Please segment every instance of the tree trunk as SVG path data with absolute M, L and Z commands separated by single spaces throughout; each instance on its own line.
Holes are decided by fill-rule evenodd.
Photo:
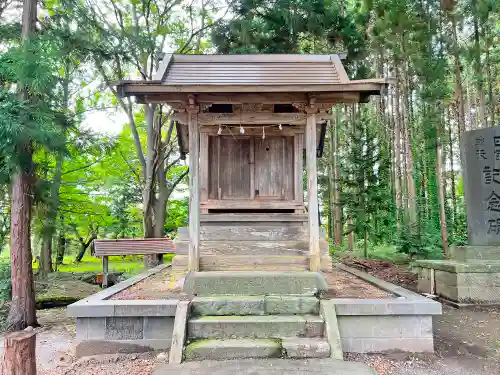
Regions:
M 39 268 L 37 276 L 45 280 L 49 273 L 53 273 L 52 260 L 52 245 L 53 229 L 52 232 L 49 228 L 45 227 L 43 229 L 40 256 Z
M 398 211 L 398 217 L 402 208 L 401 180 L 401 134 L 399 121 L 397 112 L 393 109 L 396 113 L 393 118 L 394 122 L 394 140 L 395 164 L 394 168 L 395 172 L 395 183 L 396 203 L 396 207 Z M 393 93 L 392 97 L 393 107 L 394 109 L 395 104 L 398 100 Z
M 20 331 L 7 334 L 4 339 L 4 352 L 2 368 L 2 375 L 36 375 L 36 358 L 35 354 L 36 344 L 36 335 L 32 328 L 30 329 L 32 330 Z
M 496 101 L 495 96 L 494 87 L 496 83 L 496 80 L 492 74 L 490 55 L 489 41 L 489 26 L 487 18 L 484 23 L 485 34 L 484 36 L 485 46 L 484 44 L 485 52 L 485 60 L 488 88 L 489 110 L 492 126 L 496 125 L 495 121 Z
M 442 244 L 445 256 L 449 256 L 448 242 L 447 237 L 447 229 L 446 218 L 445 205 L 444 198 L 445 200 L 444 191 L 442 173 L 442 153 L 441 146 L 439 138 L 436 143 L 436 177 L 439 203 L 440 221 L 441 234 L 442 240 Z
M 348 249 L 349 251 L 353 251 L 354 249 L 354 230 L 353 221 L 351 216 L 349 216 L 348 219 L 347 223 L 348 229 Z
M 23 161 L 12 178 L 11 213 L 11 275 L 12 297 L 11 305 L 7 321 L 7 331 L 21 330 L 31 326 L 37 326 L 33 275 L 32 266 L 32 258 L 30 237 L 31 233 L 31 225 L 33 162 L 32 158 L 33 152 L 31 145 L 28 141 L 20 150 L 23 154 Z M 25 0 L 23 4 L 22 25 L 22 39 L 24 48 L 26 48 L 26 42 L 35 30 L 37 0 Z M 29 100 L 28 91 L 20 81 L 19 90 L 21 100 Z
M 145 181 L 143 193 L 143 212 L 144 234 L 144 238 L 154 238 L 158 230 L 156 227 L 159 219 L 155 217 L 155 211 L 156 199 L 155 195 L 156 191 L 155 186 L 157 172 L 159 168 L 157 164 L 159 159 L 156 153 L 156 145 L 160 139 L 155 138 L 157 137 L 161 138 L 161 134 L 156 134 L 154 121 L 156 106 L 147 104 L 144 107 L 146 120 L 147 140 L 147 151 L 145 175 Z M 144 255 L 144 264 L 145 268 L 151 268 L 158 265 L 158 257 L 154 255 Z
M 57 248 L 56 261 L 56 267 L 57 265 L 61 265 L 63 264 L 66 247 L 66 238 L 63 230 L 61 229 L 59 233 L 58 238 L 57 244 L 58 244 Z
M 473 10 L 472 8 L 473 16 L 474 40 L 474 51 L 475 65 L 474 63 L 476 86 L 477 94 L 479 97 L 479 122 L 483 128 L 488 126 L 486 106 L 485 103 L 485 98 L 483 84 L 484 86 L 481 62 L 480 33 L 478 22 L 477 11 L 478 13 L 477 5 L 475 0 L 473 0 Z
M 335 124 L 332 113 L 332 118 L 329 122 L 329 158 L 327 163 L 328 165 L 328 203 L 329 201 L 328 210 L 328 237 L 331 242 L 334 238 L 335 234 L 335 214 L 334 216 L 335 208 L 335 191 L 334 187 L 335 183 L 334 168 L 334 164 L 335 156 L 334 158 L 335 144 Z
M 454 233 L 456 228 L 457 208 L 456 190 L 456 186 L 454 166 L 454 148 L 452 127 L 451 114 L 452 110 L 448 107 L 448 113 L 447 120 L 448 118 L 449 144 L 449 149 L 450 149 L 449 153 L 450 175 L 451 186 L 452 208 L 453 215 L 452 220 L 452 233 Z
M 459 138 L 464 133 L 466 129 L 465 124 L 465 105 L 464 94 L 463 89 L 460 57 L 458 43 L 456 20 L 455 16 L 453 12 L 449 12 L 449 16 L 451 21 L 452 27 L 452 40 L 453 46 L 452 51 L 454 63 L 454 69 L 456 93 L 457 107 L 457 116 L 459 132 Z
M 404 130 L 406 149 L 406 166 L 405 170 L 406 174 L 408 203 L 410 229 L 412 230 L 416 228 L 417 222 L 417 208 L 416 191 L 414 175 L 413 155 L 411 125 L 412 123 L 409 110 L 410 102 L 410 89 L 408 86 L 410 81 L 408 72 L 406 69 L 404 77 L 404 81 L 402 82 L 404 103 L 404 124 L 405 132 Z
M 341 114 L 340 112 L 341 108 L 337 105 L 336 114 L 336 119 L 334 137 L 335 137 L 334 144 L 334 185 L 335 195 L 334 199 L 335 203 L 335 245 L 340 246 L 342 243 L 342 229 L 343 225 L 342 218 L 342 204 L 340 194 L 341 196 L 340 175 L 340 164 L 338 160 L 339 148 L 339 132 L 341 124 Z
M 80 249 L 75 259 L 76 262 L 81 262 L 87 250 L 90 246 L 91 245 L 93 240 L 97 238 L 97 236 L 96 235 L 92 235 L 91 239 L 86 242 L 80 242 Z
M 29 326 L 37 326 L 36 316 L 34 287 L 32 265 L 32 258 L 30 236 L 31 206 L 32 208 L 31 191 L 31 175 L 28 171 L 22 170 L 14 175 L 12 183 L 11 224 L 11 269 L 12 301 L 7 323 L 9 331 L 20 330 L 24 329 Z M 31 150 L 26 150 L 26 155 L 31 155 Z

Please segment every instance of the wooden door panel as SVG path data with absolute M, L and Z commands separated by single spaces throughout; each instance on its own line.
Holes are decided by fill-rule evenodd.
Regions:
M 251 138 L 245 137 L 219 136 L 220 146 L 219 163 L 219 186 L 221 193 L 221 199 L 251 199 L 251 175 L 250 152 Z
M 284 182 L 285 162 L 285 154 L 286 148 L 285 137 L 275 136 L 277 137 L 269 136 L 264 139 L 260 138 L 255 138 L 255 199 L 269 199 L 280 200 L 285 199 L 285 186 Z

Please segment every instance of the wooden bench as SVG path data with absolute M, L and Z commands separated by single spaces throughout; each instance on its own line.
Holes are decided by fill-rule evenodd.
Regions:
M 93 245 L 93 254 L 98 257 L 102 257 L 103 273 L 102 287 L 108 287 L 108 256 L 114 256 L 137 255 L 156 255 L 176 252 L 173 240 L 168 238 L 148 238 L 146 239 L 122 239 L 112 240 L 108 239 L 104 240 L 94 240 Z

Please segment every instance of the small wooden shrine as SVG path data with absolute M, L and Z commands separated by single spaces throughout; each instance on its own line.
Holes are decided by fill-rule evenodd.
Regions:
M 167 104 L 174 109 L 172 119 L 176 121 L 180 150 L 183 155 L 188 154 L 190 173 L 189 229 L 180 233 L 174 266 L 186 267 L 190 270 L 235 269 L 261 268 L 326 270 L 331 267 L 328 246 L 319 226 L 316 158 L 321 155 L 329 111 L 335 103 L 362 103 L 371 95 L 380 95 L 387 83 L 381 79 L 350 81 L 342 64 L 343 55 L 173 55 L 164 55 L 154 81 L 123 81 L 117 86 L 121 96 L 135 96 L 139 102 Z M 304 204 L 304 176 L 307 176 L 307 205 Z

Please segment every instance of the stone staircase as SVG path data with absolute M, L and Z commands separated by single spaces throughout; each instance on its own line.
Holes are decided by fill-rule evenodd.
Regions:
M 184 350 L 184 357 L 186 361 L 215 359 L 220 360 L 248 358 L 270 358 L 274 357 L 297 358 L 333 358 L 342 359 L 342 354 L 339 348 L 338 342 L 333 345 L 328 340 L 332 338 L 331 332 L 325 336 L 326 328 L 325 320 L 320 313 L 320 302 L 319 295 L 326 285 L 321 274 L 309 272 L 286 272 L 246 271 L 228 272 L 198 272 L 187 276 L 184 289 L 189 293 L 195 295 L 191 303 L 190 317 L 187 324 L 187 343 Z M 336 325 L 334 331 L 339 332 Z

